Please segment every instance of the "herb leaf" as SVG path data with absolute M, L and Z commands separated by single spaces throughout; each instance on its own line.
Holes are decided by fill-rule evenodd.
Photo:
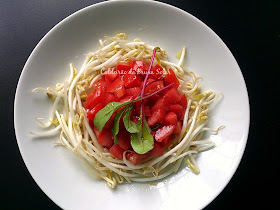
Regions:
M 130 118 L 131 113 L 133 108 L 133 105 L 132 105 L 128 106 L 128 107 L 124 113 L 123 118 L 124 125 L 126 129 L 129 133 L 136 133 L 140 131 L 138 129 L 136 123 L 133 122 Z
M 139 119 L 137 125 L 138 129 L 140 129 L 140 132 L 131 134 L 131 144 L 134 151 L 139 154 L 143 154 L 153 149 L 154 144 L 154 140 L 152 135 L 151 134 L 151 130 L 147 124 L 146 120 L 144 118 L 144 123 L 142 127 L 142 119 Z
M 118 102 L 113 102 L 109 103 L 102 109 L 97 113 L 94 119 L 94 124 L 98 130 L 100 132 L 101 132 L 106 123 L 110 118 L 115 111 L 121 107 L 131 103 L 134 101 L 129 101 L 127 102 L 122 103 Z
M 121 117 L 126 109 L 127 108 L 124 108 L 116 114 L 114 118 L 112 130 L 111 128 L 111 132 L 114 138 L 114 143 L 117 144 L 118 142 L 117 133 L 118 135 L 119 129 L 119 125 Z

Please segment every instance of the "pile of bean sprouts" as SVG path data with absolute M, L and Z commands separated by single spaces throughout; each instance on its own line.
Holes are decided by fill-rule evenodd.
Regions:
M 213 101 L 217 97 L 213 91 L 207 91 L 201 92 L 197 77 L 184 66 L 183 61 L 186 54 L 185 46 L 178 55 L 179 60 L 177 64 L 169 62 L 165 50 L 156 53 L 154 65 L 160 64 L 163 68 L 166 75 L 168 68 L 172 68 L 180 82 L 179 91 L 187 96 L 188 104 L 184 116 L 182 130 L 165 150 L 163 155 L 159 157 L 150 157 L 143 163 L 139 165 L 133 165 L 126 157 L 125 152 L 122 160 L 117 159 L 111 154 L 107 148 L 104 148 L 99 144 L 95 134 L 89 124 L 87 117 L 87 110 L 83 106 L 83 101 L 85 101 L 90 90 L 92 90 L 92 84 L 96 83 L 101 77 L 103 72 L 109 68 L 114 68 L 118 62 L 127 62 L 135 60 L 141 60 L 150 63 L 154 47 L 138 39 L 129 42 L 127 35 L 122 33 L 112 37 L 105 37 L 104 40 L 99 40 L 100 46 L 98 50 L 87 54 L 86 58 L 79 71 L 70 63 L 70 76 L 62 83 L 58 83 L 55 88 L 35 88 L 32 92 L 45 92 L 53 101 L 53 103 L 47 123 L 43 122 L 44 118 L 36 118 L 40 125 L 48 130 L 42 133 L 34 132 L 29 133 L 39 136 L 45 136 L 52 135 L 56 132 L 60 133 L 60 141 L 54 143 L 64 146 L 78 156 L 84 166 L 89 173 L 106 181 L 112 189 L 118 184 L 132 181 L 139 182 L 152 182 L 163 178 L 177 171 L 183 160 L 185 160 L 191 170 L 195 173 L 199 173 L 200 171 L 193 155 L 214 147 L 214 142 L 207 140 L 201 140 L 202 135 L 206 131 L 217 133 L 221 127 L 214 131 L 205 127 L 208 120 L 207 114 L 209 110 L 209 106 Z

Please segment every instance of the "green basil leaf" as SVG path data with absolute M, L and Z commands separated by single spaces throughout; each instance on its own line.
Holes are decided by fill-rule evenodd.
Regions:
M 119 131 L 119 125 L 121 117 L 126 109 L 127 108 L 124 108 L 116 114 L 114 118 L 113 125 L 111 132 L 114 138 L 114 143 L 117 144 L 118 142 L 117 135 Z
M 139 154 L 144 154 L 149 151 L 153 149 L 154 145 L 154 140 L 152 135 L 151 134 L 151 130 L 147 124 L 147 123 L 144 117 L 143 122 L 143 127 L 142 124 L 142 120 L 141 117 L 138 121 L 137 126 L 140 131 L 137 133 L 132 133 L 131 136 L 131 144 L 134 151 Z M 142 116 L 141 114 L 140 116 Z
M 130 118 L 131 113 L 133 108 L 133 105 L 132 105 L 128 106 L 128 107 L 124 113 L 123 117 L 123 121 L 126 129 L 129 133 L 135 133 L 139 132 L 139 130 L 136 125 L 137 124 L 133 122 Z
M 97 113 L 94 119 L 94 124 L 98 130 L 100 132 L 101 132 L 106 123 L 110 118 L 115 111 L 121 107 L 131 103 L 134 101 L 129 101 L 127 102 L 122 103 L 118 102 L 113 102 L 109 103 L 102 109 Z

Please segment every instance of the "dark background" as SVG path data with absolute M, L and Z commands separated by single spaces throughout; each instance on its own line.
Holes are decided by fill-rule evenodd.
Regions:
M 165 2 L 180 8 L 199 18 L 218 34 L 234 55 L 242 71 L 248 89 L 250 104 L 250 130 L 246 149 L 241 162 L 233 178 L 223 191 L 206 209 L 227 209 L 231 208 L 242 209 L 246 206 L 270 209 L 277 201 L 277 197 L 279 184 L 278 180 L 279 166 L 277 149 L 279 140 L 278 130 L 280 129 L 279 106 L 279 63 L 280 17 L 279 13 L 280 7 L 280 0 L 254 1 L 222 1 L 170 0 Z M 38 187 L 27 170 L 21 157 L 16 141 L 13 124 L 13 105 L 17 82 L 24 65 L 30 54 L 42 37 L 56 24 L 74 12 L 99 1 L 81 0 L 10 0 L 6 1 L 0 0 L 0 87 L 1 139 L 2 143 L 0 147 L 1 167 L 1 207 L 5 209 L 19 208 L 24 209 L 59 209 Z

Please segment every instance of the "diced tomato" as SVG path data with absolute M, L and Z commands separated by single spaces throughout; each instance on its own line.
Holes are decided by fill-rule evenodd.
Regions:
M 151 154 L 155 157 L 163 155 L 164 153 L 159 143 L 158 142 L 154 142 L 154 146 L 152 150 L 151 149 Z
M 133 68 L 139 75 L 142 74 L 142 75 L 146 75 L 146 73 L 147 73 L 149 69 L 149 65 L 142 61 L 136 60 L 138 61 L 134 61 L 133 64 Z
M 128 153 L 126 157 L 132 164 L 137 165 L 141 164 L 145 159 L 149 157 L 150 153 L 151 152 L 148 152 L 144 154 L 139 154 L 133 151 L 133 152 Z
M 164 148 L 171 144 L 172 140 L 173 142 L 173 137 L 172 139 L 170 136 L 164 139 L 160 142 L 161 147 Z
M 119 101 L 117 97 L 113 94 L 109 93 L 105 93 L 105 95 L 103 97 L 103 101 L 102 102 L 103 106 L 106 106 L 108 103 L 113 102 L 118 102 Z
M 171 69 L 169 69 L 168 72 L 165 77 L 164 82 L 165 86 L 170 85 L 168 84 L 174 83 L 174 85 L 172 87 L 176 89 L 179 87 L 180 83 L 175 74 L 173 70 Z
M 122 73 L 130 71 L 133 67 L 133 63 L 131 62 L 126 63 L 122 62 L 121 62 L 117 64 L 116 69 L 120 74 L 122 70 L 123 71 L 125 71 Z
M 114 144 L 109 150 L 112 155 L 116 158 L 119 159 L 123 159 L 123 154 L 125 150 L 121 148 L 118 144 Z
M 120 98 L 119 102 L 121 102 L 121 103 L 133 100 L 135 98 L 132 96 L 126 96 L 128 95 L 124 96 L 121 98 Z
M 105 80 L 106 82 L 106 78 L 107 79 L 112 82 L 117 76 L 118 74 L 116 73 L 118 72 L 113 69 L 109 68 L 105 73 L 104 71 Z
M 150 94 L 151 94 L 163 88 L 164 87 L 163 82 L 162 80 L 158 81 L 148 80 L 147 84 L 149 85 L 147 87 L 146 85 L 145 92 L 145 93 Z
M 152 126 L 157 123 L 161 123 L 164 119 L 166 115 L 166 112 L 162 109 L 156 109 L 151 113 L 153 114 L 149 117 L 147 122 L 149 126 Z
M 181 96 L 179 92 L 174 88 L 170 88 L 172 89 L 168 90 L 164 96 L 165 99 L 166 97 L 166 99 L 170 104 L 174 104 L 181 100 Z
M 183 107 L 183 109 L 182 114 L 180 119 L 182 120 L 184 116 L 186 108 L 187 108 L 187 104 L 188 104 L 186 95 L 184 93 L 181 97 L 181 99 L 178 103 L 182 105 Z
M 111 133 L 111 129 L 107 128 L 102 128 L 104 129 L 100 132 L 99 136 L 98 143 L 104 147 L 105 147 L 109 149 L 114 143 L 113 137 Z
M 150 107 L 148 106 L 144 106 L 144 112 L 146 117 L 147 115 L 147 117 L 151 116 L 151 114 Z
M 90 127 L 93 128 L 93 129 L 95 133 L 97 138 L 99 138 L 100 134 L 100 133 L 96 127 L 94 125 L 93 121 L 89 121 L 92 122 L 93 126 Z
M 165 97 L 160 97 L 152 107 L 151 110 L 153 111 L 157 109 L 163 109 L 164 111 L 168 111 L 169 109 L 170 104 L 169 103 Z
M 102 103 L 103 98 L 105 93 L 105 83 L 104 81 L 104 85 L 103 87 L 102 83 L 98 83 L 100 84 L 96 86 L 94 90 L 90 92 L 87 98 L 87 100 L 83 103 L 85 104 L 83 104 L 86 109 L 90 109 L 94 108 L 97 104 Z
M 112 81 L 106 77 L 105 78 L 105 82 L 106 90 L 108 86 L 109 87 L 112 83 L 114 81 Z
M 128 132 L 124 129 L 125 130 L 121 130 L 117 136 L 118 140 L 118 144 L 122 149 L 126 150 L 130 148 L 131 147 L 130 140 L 130 133 Z
M 117 78 L 116 78 L 112 84 L 107 88 L 107 92 L 112 93 L 114 93 L 115 96 L 119 98 L 120 98 L 126 94 L 126 92 L 122 81 L 119 77 Z
M 104 106 L 100 103 L 97 105 L 87 113 L 87 118 L 92 121 L 92 119 L 93 121 L 95 116 L 103 107 Z
M 178 121 L 175 128 L 173 132 L 173 134 L 177 134 L 181 132 L 182 128 L 182 121 Z
M 126 73 L 123 77 L 123 81 L 124 85 L 126 88 L 139 87 L 139 86 L 141 83 L 142 79 L 138 76 L 136 72 L 131 72 L 133 73 Z
M 170 136 L 174 130 L 175 128 L 175 126 L 173 125 L 166 125 L 156 130 L 155 136 L 155 140 L 159 142 L 160 142 L 164 139 Z
M 183 106 L 179 104 L 175 104 L 170 106 L 170 111 L 175 113 L 177 116 L 178 120 L 181 119 L 182 114 L 183 110 Z
M 105 78 L 102 76 L 100 80 L 98 82 L 93 84 L 92 86 L 93 88 L 106 87 L 105 82 Z
M 164 124 L 167 125 L 176 125 L 178 120 L 177 121 L 177 116 L 174 112 L 171 112 L 167 113 L 167 114 L 164 119 Z
M 126 95 L 133 96 L 135 98 L 140 94 L 141 90 L 141 88 L 139 87 L 132 87 L 134 88 L 130 88 L 126 89 Z
M 163 69 L 159 64 L 155 64 L 157 65 L 155 66 L 151 69 L 150 74 L 151 76 L 157 79 L 161 78 L 163 74 Z

